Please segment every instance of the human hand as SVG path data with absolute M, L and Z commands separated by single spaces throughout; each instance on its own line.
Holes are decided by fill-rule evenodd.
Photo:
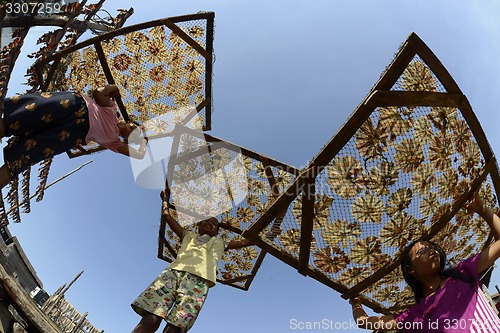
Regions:
M 93 97 L 95 101 L 98 105 L 106 107 L 111 105 L 111 100 L 121 96 L 118 87 L 113 84 L 109 84 L 111 85 L 106 85 L 102 87 L 99 87 L 93 91 Z
M 115 99 L 122 96 L 120 94 L 120 89 L 115 85 L 117 84 L 108 84 L 103 87 L 97 88 L 97 90 L 102 92 L 102 94 L 108 97 Z
M 140 147 L 145 150 L 147 149 L 148 139 L 145 135 L 144 137 L 140 138 L 141 144 L 140 142 Z
M 354 297 L 349 299 L 349 302 L 353 307 L 362 306 L 362 304 L 361 300 L 357 297 Z
M 162 214 L 164 215 L 168 215 L 169 213 L 169 208 L 168 204 L 170 197 L 170 192 L 168 189 L 168 188 L 160 192 L 160 197 L 162 200 Z
M 109 95 L 110 97 L 114 99 L 121 98 L 121 95 L 119 91 L 117 89 L 116 91 L 112 91 Z
M 160 192 L 160 198 L 161 198 L 163 202 L 168 202 L 170 199 L 170 190 L 168 187 L 166 188 Z
M 486 208 L 485 207 L 484 203 L 478 193 L 478 191 L 477 190 L 465 205 L 465 207 L 468 211 L 472 213 L 476 212 L 477 213 L 482 211 Z
M 115 99 L 121 97 L 120 91 L 116 85 L 114 84 L 109 84 L 111 85 L 107 85 L 106 88 L 108 91 L 108 96 Z

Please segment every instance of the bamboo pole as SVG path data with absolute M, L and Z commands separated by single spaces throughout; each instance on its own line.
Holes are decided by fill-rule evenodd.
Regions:
M 45 190 L 49 188 L 64 179 L 68 177 L 76 172 L 80 170 L 85 166 L 93 162 L 93 160 L 90 160 L 68 173 L 55 180 L 49 184 L 45 187 Z M 17 204 L 9 208 L 9 209 L 6 213 L 7 217 L 14 209 L 17 209 L 20 205 L 24 204 L 24 200 L 23 202 Z M 29 200 L 30 200 L 35 197 L 37 193 L 30 195 Z

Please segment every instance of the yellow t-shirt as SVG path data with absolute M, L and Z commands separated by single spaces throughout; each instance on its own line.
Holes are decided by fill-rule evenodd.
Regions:
M 169 268 L 181 271 L 185 271 L 207 280 L 209 287 L 213 287 L 216 283 L 217 269 L 218 262 L 223 256 L 226 245 L 220 238 L 215 237 L 211 237 L 209 241 L 203 244 L 200 244 L 197 239 L 198 235 L 190 231 L 184 231 L 181 247 L 177 254 L 177 258 L 169 265 Z

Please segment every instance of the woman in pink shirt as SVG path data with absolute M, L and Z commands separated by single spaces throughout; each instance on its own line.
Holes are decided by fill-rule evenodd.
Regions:
M 0 189 L 8 184 L 12 179 L 32 165 L 80 145 L 86 144 L 92 141 L 115 152 L 138 159 L 142 159 L 146 151 L 147 138 L 135 139 L 140 146 L 137 150 L 129 146 L 130 135 L 138 126 L 130 122 L 126 123 L 120 120 L 114 99 L 120 96 L 118 88 L 114 85 L 107 85 L 96 89 L 93 93 L 93 99 L 88 96 L 72 92 L 53 92 L 29 93 L 5 99 L 3 107 L 3 116 L 0 120 L 0 138 L 11 137 L 4 149 L 4 164 L 0 169 Z
M 446 266 L 446 256 L 442 249 L 436 244 L 428 241 L 417 241 L 408 246 L 402 256 L 401 267 L 405 280 L 414 292 L 416 304 L 403 312 L 392 315 L 376 316 L 368 316 L 365 312 L 359 299 L 355 298 L 349 300 L 352 306 L 353 316 L 359 327 L 374 330 L 395 330 L 403 332 L 445 332 L 450 333 L 465 332 L 484 332 L 493 333 L 500 332 L 500 319 L 488 302 L 481 290 L 481 281 L 477 278 L 478 274 L 491 266 L 500 255 L 500 219 L 490 208 L 486 208 L 477 194 L 465 208 L 480 215 L 490 227 L 495 238 L 495 242 L 481 252 L 451 268 Z

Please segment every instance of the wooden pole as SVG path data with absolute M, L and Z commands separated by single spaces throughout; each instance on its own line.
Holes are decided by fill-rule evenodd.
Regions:
M 93 162 L 93 160 L 90 160 L 70 172 L 59 178 L 55 180 L 45 187 L 45 190 L 49 188 L 62 180 L 73 174 L 81 169 L 85 166 Z M 10 209 L 6 212 L 6 216 L 8 216 L 13 210 L 18 208 L 18 207 L 24 203 L 24 201 L 22 202 L 17 204 L 9 208 Z M 38 194 L 36 193 L 29 197 L 29 201 L 33 198 Z
M 29 296 L 19 285 L 14 278 L 7 273 L 4 268 L 0 264 L 0 283 L 8 296 L 12 305 L 27 323 L 37 331 L 47 333 L 63 333 L 56 324 L 48 318 Z

